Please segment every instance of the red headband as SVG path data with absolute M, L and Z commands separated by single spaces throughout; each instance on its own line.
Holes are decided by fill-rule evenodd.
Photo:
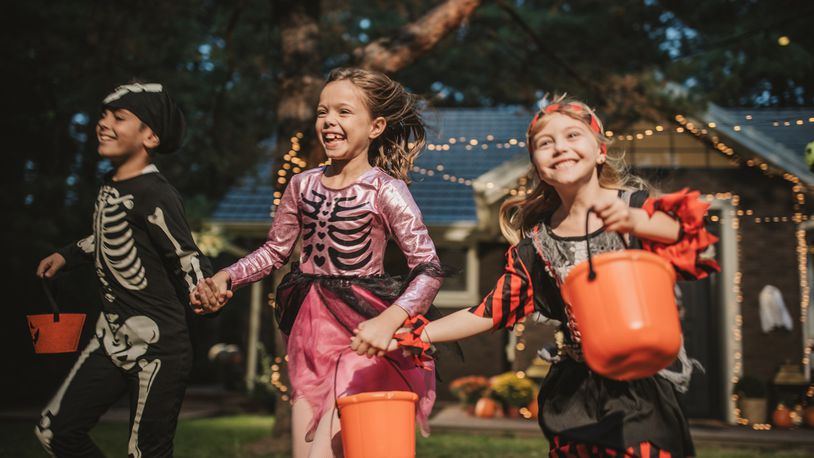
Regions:
M 554 103 L 548 105 L 540 110 L 533 118 L 528 128 L 529 134 L 542 116 L 550 113 L 557 112 L 562 108 L 567 108 L 581 114 L 586 111 L 581 105 L 574 103 L 563 105 L 559 103 Z M 591 130 L 601 136 L 603 133 L 600 128 L 599 122 L 596 116 L 591 111 L 587 111 L 590 117 L 589 127 L 590 125 Z M 607 144 L 600 142 L 600 150 L 603 154 L 607 154 Z M 528 145 L 530 152 L 533 152 L 533 146 L 530 137 L 528 140 Z

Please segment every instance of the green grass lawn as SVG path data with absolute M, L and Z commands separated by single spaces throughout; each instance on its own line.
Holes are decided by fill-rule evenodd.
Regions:
M 273 424 L 273 418 L 265 416 L 239 415 L 226 417 L 185 420 L 180 422 L 176 438 L 176 457 L 181 458 L 226 458 L 235 457 L 258 458 L 278 458 L 278 456 L 252 454 L 246 446 L 267 436 Z M 524 458 L 547 457 L 547 444 L 543 438 L 480 436 L 476 435 L 436 433 L 427 439 L 419 438 L 417 442 L 417 457 L 445 458 L 509 457 Z M 33 435 L 33 423 L 17 421 L 0 421 L 0 458 L 48 457 Z M 698 456 L 704 458 L 743 458 L 759 456 L 771 456 L 779 458 L 800 458 L 812 456 L 810 451 L 793 449 L 775 450 L 740 448 L 723 448 L 699 447 Z M 125 456 L 127 444 L 127 424 L 118 422 L 102 422 L 92 432 L 92 436 L 106 454 L 112 457 Z
M 248 456 L 241 450 L 244 445 L 258 440 L 267 435 L 273 424 L 273 418 L 268 416 L 239 415 L 235 416 L 183 420 L 179 422 L 175 443 L 175 456 L 179 458 L 219 458 Z M 0 457 L 9 458 L 48 457 L 33 434 L 33 423 L 1 421 L 0 426 Z M 127 456 L 128 428 L 127 423 L 117 422 L 101 422 L 91 432 L 92 437 L 106 455 L 112 457 Z

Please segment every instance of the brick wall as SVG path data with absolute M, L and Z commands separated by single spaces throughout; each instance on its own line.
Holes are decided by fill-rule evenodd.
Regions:
M 791 184 L 781 178 L 771 178 L 756 170 L 748 169 L 729 170 L 677 170 L 661 174 L 656 178 L 663 191 L 672 191 L 688 186 L 706 193 L 731 192 L 740 196 L 740 209 L 753 209 L 754 216 L 741 216 L 740 267 L 743 275 L 741 288 L 743 296 L 741 308 L 743 318 L 742 335 L 744 373 L 768 382 L 773 377 L 779 365 L 788 360 L 797 363 L 802 359 L 802 333 L 800 323 L 800 280 L 798 270 L 796 223 L 754 223 L 755 216 L 791 216 L 794 210 Z M 780 289 L 794 324 L 793 331 L 773 331 L 767 334 L 761 331 L 758 296 L 761 290 L 768 283 Z

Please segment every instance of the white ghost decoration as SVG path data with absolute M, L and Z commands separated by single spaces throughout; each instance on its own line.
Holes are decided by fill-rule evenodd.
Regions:
M 793 322 L 784 302 L 781 292 L 778 288 L 772 285 L 767 285 L 760 291 L 759 298 L 761 326 L 763 332 L 767 333 L 776 328 L 784 328 L 790 331 L 793 329 Z

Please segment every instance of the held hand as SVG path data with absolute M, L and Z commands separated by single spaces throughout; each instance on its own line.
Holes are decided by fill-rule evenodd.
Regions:
M 58 253 L 53 253 L 40 261 L 36 271 L 36 275 L 41 278 L 52 278 L 66 263 L 65 257 Z
M 385 352 L 390 352 L 399 348 L 399 342 L 395 338 L 391 338 L 387 348 L 386 347 Z M 410 329 L 406 327 L 400 327 L 394 332 L 394 336 L 403 333 L 410 332 Z
M 359 326 L 354 330 L 355 335 L 351 340 L 351 349 L 360 355 L 367 355 L 368 357 L 381 356 L 387 351 L 391 345 L 393 335 L 400 324 L 392 325 L 385 316 L 380 315 L 357 325 Z
M 617 197 L 605 201 L 601 201 L 594 205 L 592 209 L 602 221 L 606 231 L 624 233 L 630 233 L 635 230 L 637 222 L 634 214 L 623 200 Z
M 387 347 L 384 351 L 384 353 L 388 353 L 398 349 L 399 347 L 399 342 L 393 337 Z M 403 327 L 396 330 L 394 334 L 395 336 L 401 333 L 410 332 L 410 328 Z M 402 352 L 404 356 L 409 356 L 410 353 L 407 349 L 403 349 Z M 423 338 L 423 332 L 422 335 Z
M 190 294 L 190 302 L 195 312 L 199 314 L 215 312 L 224 306 L 233 295 L 232 291 L 228 289 L 227 284 L 229 278 L 227 272 L 221 271 L 212 277 L 200 281 L 196 287 Z

